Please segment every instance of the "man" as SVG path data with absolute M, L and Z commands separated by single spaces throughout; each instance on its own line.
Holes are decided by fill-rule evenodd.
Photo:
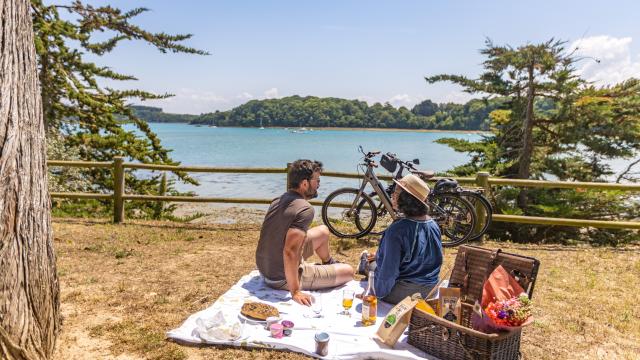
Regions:
M 317 197 L 322 167 L 322 162 L 307 160 L 298 160 L 291 164 L 288 175 L 289 183 L 287 192 L 272 201 L 263 223 L 256 252 L 256 264 L 267 285 L 272 288 L 289 290 L 294 301 L 307 306 L 311 306 L 312 296 L 301 291 L 334 287 L 345 283 L 353 279 L 354 271 L 350 265 L 336 262 L 329 253 L 329 229 L 323 225 L 308 229 L 314 217 L 314 209 L 307 200 Z M 322 262 L 321 266 L 303 262 L 316 252 Z

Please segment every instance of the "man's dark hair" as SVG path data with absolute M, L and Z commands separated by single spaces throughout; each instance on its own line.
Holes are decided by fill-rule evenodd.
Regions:
M 428 207 L 405 190 L 402 190 L 398 197 L 397 203 L 399 212 L 400 211 L 406 216 L 423 216 L 428 214 Z
M 312 160 L 305 159 L 301 159 L 293 162 L 290 166 L 288 174 L 289 183 L 288 185 L 289 189 L 297 189 L 300 185 L 303 180 L 311 180 L 315 172 L 322 172 L 323 168 L 321 162 Z

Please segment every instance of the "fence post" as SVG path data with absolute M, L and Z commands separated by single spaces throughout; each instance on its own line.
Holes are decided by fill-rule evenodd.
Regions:
M 114 223 L 122 223 L 124 220 L 124 202 L 123 198 L 125 185 L 124 166 L 123 168 L 124 158 L 119 156 L 113 158 L 114 190 Z
M 291 163 L 287 163 L 286 170 L 286 178 L 285 191 L 288 191 L 289 189 L 290 177 L 289 172 L 291 165 Z
M 490 198 L 490 194 L 491 190 L 489 182 L 490 173 L 486 172 L 478 172 L 476 176 L 476 184 L 482 187 L 484 190 L 485 197 Z M 479 202 L 475 204 L 475 208 L 477 216 L 477 221 L 475 227 L 474 232 L 481 230 L 486 220 L 486 215 L 484 211 L 484 207 Z M 485 237 L 484 233 L 479 240 L 484 241 Z

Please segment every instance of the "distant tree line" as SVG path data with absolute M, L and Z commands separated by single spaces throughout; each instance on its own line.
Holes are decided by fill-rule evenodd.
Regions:
M 302 97 L 297 95 L 278 99 L 252 100 L 231 110 L 203 114 L 191 120 L 190 124 L 249 127 L 338 127 L 371 128 L 428 129 L 451 130 L 489 130 L 489 113 L 504 106 L 503 99 L 475 99 L 463 104 L 448 103 L 444 104 L 437 104 L 428 99 L 410 109 L 404 107 L 396 108 L 389 104 L 376 103 L 370 106 L 364 101 L 335 98 L 322 98 L 311 96 Z
M 136 105 L 129 106 L 133 111 L 135 115 L 141 119 L 148 122 L 161 123 L 188 123 L 198 117 L 198 115 L 184 114 L 167 113 L 163 112 L 162 108 L 156 107 Z

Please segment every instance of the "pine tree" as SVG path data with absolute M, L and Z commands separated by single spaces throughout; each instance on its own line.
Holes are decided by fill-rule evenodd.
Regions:
M 203 51 L 181 44 L 192 36 L 188 34 L 171 35 L 164 33 L 151 33 L 131 23 L 132 19 L 148 10 L 144 8 L 136 8 L 126 12 L 110 6 L 93 7 L 76 0 L 69 5 L 44 5 L 41 0 L 32 0 L 31 5 L 36 47 L 44 117 L 48 136 L 62 139 L 61 144 L 67 151 L 57 151 L 76 155 L 70 159 L 92 161 L 110 161 L 115 156 L 124 156 L 129 159 L 146 163 L 177 164 L 169 155 L 170 150 L 164 148 L 146 122 L 137 117 L 129 106 L 131 100 L 163 99 L 171 94 L 155 94 L 136 89 L 118 90 L 102 87 L 100 82 L 106 79 L 118 81 L 135 80 L 134 76 L 119 73 L 105 66 L 99 66 L 85 59 L 84 54 L 103 55 L 113 50 L 120 42 L 128 40 L 140 40 L 155 46 L 161 53 L 176 52 L 205 55 Z M 89 183 L 94 191 L 109 192 L 113 190 L 113 179 L 109 169 L 93 169 L 80 171 L 81 181 L 53 181 L 59 183 Z M 145 178 L 136 177 L 134 173 L 127 172 L 127 191 L 144 194 L 158 193 L 160 174 Z M 141 137 L 123 128 L 123 123 L 131 123 L 140 131 Z M 106 32 L 114 35 L 107 40 L 95 41 L 96 34 Z M 181 180 L 191 183 L 197 183 L 185 174 L 177 174 Z M 146 211 L 153 212 L 153 204 L 137 204 Z M 70 176 L 68 172 L 56 171 L 53 175 Z M 60 17 L 60 11 L 65 11 L 74 16 Z M 168 193 L 176 193 L 171 188 Z
M 525 179 L 555 179 L 567 181 L 604 181 L 613 174 L 608 164 L 612 159 L 626 159 L 638 154 L 640 147 L 640 88 L 638 80 L 632 79 L 612 87 L 597 88 L 576 75 L 575 64 L 581 60 L 565 49 L 563 42 L 552 40 L 541 44 L 521 46 L 515 49 L 509 46 L 496 46 L 489 39 L 481 53 L 488 58 L 483 63 L 485 70 L 477 80 L 455 75 L 437 75 L 426 79 L 429 83 L 449 81 L 462 85 L 467 92 L 481 94 L 487 98 L 498 97 L 506 99 L 502 108 L 491 112 L 491 133 L 478 142 L 455 139 L 441 139 L 441 143 L 447 144 L 457 151 L 470 153 L 471 162 L 453 169 L 456 174 L 467 175 L 486 170 L 494 176 Z M 602 219 L 607 220 L 638 218 L 640 204 L 628 201 L 628 195 L 618 192 L 588 191 L 500 188 L 495 194 L 498 211 L 505 213 L 537 216 Z M 632 232 L 592 229 L 563 228 L 517 224 L 497 223 L 493 233 L 494 237 L 523 241 L 541 241 L 545 239 L 585 239 L 600 243 L 616 243 L 638 235 Z

